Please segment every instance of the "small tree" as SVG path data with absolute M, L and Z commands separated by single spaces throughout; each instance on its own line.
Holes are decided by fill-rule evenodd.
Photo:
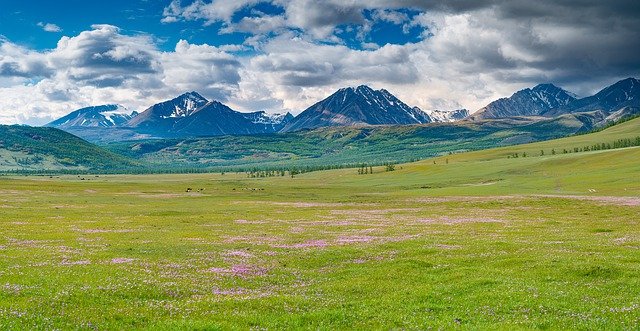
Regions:
M 390 171 L 394 171 L 395 169 L 395 165 L 393 164 L 387 164 L 385 168 L 385 171 L 390 172 Z

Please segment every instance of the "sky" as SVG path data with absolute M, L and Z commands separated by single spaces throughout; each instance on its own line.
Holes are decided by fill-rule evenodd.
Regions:
M 81 107 L 116 103 L 140 112 L 153 104 L 189 91 L 196 91 L 211 100 L 218 100 L 239 111 L 289 112 L 297 114 L 340 88 L 365 84 L 377 89 L 387 89 L 409 105 L 427 109 L 450 110 L 464 108 L 474 111 L 494 100 L 540 83 L 553 83 L 581 96 L 587 96 L 621 79 L 640 76 L 640 0 L 475 0 L 155 0 L 96 0 L 22 1 L 0 0 L 0 124 L 42 125 Z

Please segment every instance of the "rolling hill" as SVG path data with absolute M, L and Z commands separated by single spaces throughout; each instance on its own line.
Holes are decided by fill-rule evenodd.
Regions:
M 138 167 L 140 163 L 89 143 L 73 135 L 58 129 L 46 127 L 39 127 L 13 126 L 0 126 L 0 171 L 32 171 L 51 170 L 55 171 L 74 170 L 90 170 L 94 171 L 121 170 Z
M 343 185 L 356 188 L 373 187 L 382 191 L 404 190 L 406 196 L 456 196 L 460 195 L 479 196 L 538 195 L 543 198 L 550 196 L 588 199 L 605 204 L 602 195 L 621 196 L 633 196 L 636 200 L 640 193 L 640 183 L 637 178 L 640 168 L 640 118 L 635 118 L 597 132 L 551 140 L 440 156 L 406 164 L 396 165 L 396 171 L 386 172 L 383 167 L 373 167 L 374 175 L 355 175 L 356 169 L 348 169 L 314 172 L 299 176 L 299 185 L 312 185 L 319 182 L 329 187 Z M 627 140 L 632 146 L 614 148 L 614 143 Z M 593 149 L 604 144 L 613 148 Z M 608 203 L 624 203 L 624 199 L 614 200 Z

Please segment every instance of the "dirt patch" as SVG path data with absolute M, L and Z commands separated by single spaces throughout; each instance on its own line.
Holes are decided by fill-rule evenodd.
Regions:
M 237 250 L 233 251 L 228 251 L 222 254 L 225 256 L 230 257 L 242 258 L 246 259 L 254 257 L 254 255 L 248 252 L 241 250 Z
M 113 233 L 128 233 L 135 232 L 134 230 L 128 229 L 76 229 L 78 228 L 72 230 L 87 234 L 94 234 Z
M 91 262 L 88 260 L 81 260 L 73 261 L 65 259 L 63 259 L 60 264 L 60 265 L 65 266 L 85 265 L 89 265 Z
M 259 245 L 272 244 L 281 241 L 281 238 L 264 236 L 232 236 L 224 238 L 223 243 L 243 243 L 255 245 Z
M 409 202 L 429 203 L 433 203 L 460 202 L 482 202 L 505 201 L 516 201 L 524 199 L 524 196 L 517 196 L 512 196 L 456 196 L 434 197 L 425 197 L 414 199 L 408 199 Z
M 450 225 L 454 224 L 475 223 L 505 223 L 505 220 L 496 219 L 487 217 L 448 217 L 444 217 L 434 218 L 428 218 L 418 219 L 414 222 L 417 224 L 445 224 Z
M 127 192 L 125 193 L 118 193 L 115 195 L 128 196 L 132 195 L 134 196 L 144 198 L 160 199 L 171 198 L 200 197 L 205 195 L 203 193 L 197 192 L 168 193 L 170 192 L 164 193 L 159 192 L 157 193 L 131 192 Z
M 235 220 L 234 223 L 239 224 L 263 224 L 267 222 L 263 221 L 253 221 L 242 219 L 237 219 L 239 220 Z
M 301 243 L 289 244 L 284 244 L 272 245 L 272 247 L 277 248 L 299 249 L 308 248 L 323 248 L 329 246 L 329 244 L 324 240 L 309 240 Z
M 377 206 L 379 204 L 369 203 L 355 203 L 351 202 L 345 203 L 340 202 L 336 203 L 324 202 L 311 202 L 301 201 L 285 202 L 263 201 L 252 201 L 251 204 L 257 203 L 274 205 L 291 207 L 298 208 L 319 208 L 324 207 L 328 208 L 335 207 L 373 206 Z M 236 204 L 245 202 L 237 201 Z
M 244 278 L 252 276 L 261 276 L 267 274 L 267 269 L 262 267 L 244 264 L 237 264 L 227 268 L 216 267 L 207 269 L 207 272 L 227 276 L 231 276 L 235 277 Z
M 384 226 L 388 226 L 387 222 L 401 219 L 405 219 L 407 215 L 403 213 L 416 213 L 424 210 L 420 208 L 395 208 L 393 209 L 370 209 L 366 210 L 360 209 L 338 210 L 330 210 L 330 219 L 337 222 L 350 222 L 358 224 L 358 223 L 367 222 L 367 225 Z M 370 222 L 372 222 L 383 222 L 376 224 Z
M 600 203 L 613 205 L 624 206 L 640 206 L 640 197 L 630 197 L 608 196 L 589 196 L 567 195 L 533 195 L 533 197 L 554 198 L 559 198 L 581 200 L 598 202 Z
M 357 206 L 360 204 L 350 203 L 330 203 L 310 202 L 272 202 L 271 204 L 275 205 L 292 207 L 297 208 L 307 208 L 328 207 L 326 208 L 333 207 L 353 206 Z

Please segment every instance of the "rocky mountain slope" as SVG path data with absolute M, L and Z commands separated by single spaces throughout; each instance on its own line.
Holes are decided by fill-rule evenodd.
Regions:
M 390 125 L 400 125 L 429 123 L 433 121 L 427 113 L 411 107 L 400 100 L 386 90 L 374 90 L 367 86 L 363 85 L 356 88 L 342 88 L 327 98 L 313 105 L 297 116 L 283 128 L 283 132 L 295 131 L 303 129 L 309 129 L 332 126 Z

